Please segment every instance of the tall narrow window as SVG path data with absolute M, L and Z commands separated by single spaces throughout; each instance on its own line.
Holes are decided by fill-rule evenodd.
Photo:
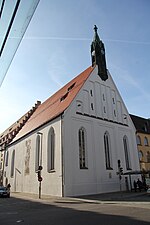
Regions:
M 86 132 L 84 128 L 83 127 L 79 129 L 78 137 L 79 139 L 79 161 L 80 169 L 87 169 L 87 156 L 86 141 Z
M 8 165 L 9 153 L 7 149 L 6 153 L 6 157 L 5 166 L 9 166 Z
M 13 177 L 14 175 L 14 170 L 15 156 L 15 151 L 14 149 L 12 153 L 11 164 L 11 171 L 10 176 Z
M 91 105 L 91 109 L 94 110 L 94 107 L 92 102 Z
M 141 163 L 143 159 L 143 152 L 141 150 L 137 153 L 139 153 L 139 159 Z
M 93 92 L 94 91 L 90 90 L 91 97 L 93 97 Z
M 147 137 L 144 137 L 144 146 L 148 146 L 148 141 Z
M 104 135 L 104 141 L 105 155 L 105 161 L 106 169 L 112 169 L 112 164 L 111 154 L 110 150 L 111 152 L 110 145 L 110 137 L 108 132 L 106 131 Z
M 150 152 L 148 150 L 146 155 L 147 157 L 147 162 L 150 163 Z
M 137 145 L 141 145 L 141 139 L 139 135 L 136 136 L 137 144 Z
M 36 146 L 35 159 L 35 171 L 39 171 L 38 170 L 40 163 L 40 135 L 37 135 L 36 140 Z
M 115 104 L 115 99 L 113 97 L 112 100 L 113 104 Z
M 103 93 L 102 97 L 103 95 L 103 101 L 105 101 L 105 95 Z
M 51 127 L 49 132 L 48 135 L 48 141 L 47 156 L 47 171 L 49 172 L 54 171 L 55 167 L 55 133 L 53 127 Z
M 131 170 L 131 163 L 130 159 L 129 148 L 128 139 L 126 135 L 123 137 L 123 140 L 124 150 L 125 156 L 126 168 L 127 170 Z

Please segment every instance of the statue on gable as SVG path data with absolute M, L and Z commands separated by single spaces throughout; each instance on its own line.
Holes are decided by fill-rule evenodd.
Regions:
M 92 62 L 92 66 L 97 65 L 98 67 L 98 74 L 101 78 L 102 80 L 106 81 L 108 78 L 107 70 L 106 66 L 105 51 L 104 45 L 102 41 L 100 39 L 97 33 L 97 29 L 98 29 L 95 24 L 94 29 L 95 33 L 94 38 L 91 45 L 91 54 Z

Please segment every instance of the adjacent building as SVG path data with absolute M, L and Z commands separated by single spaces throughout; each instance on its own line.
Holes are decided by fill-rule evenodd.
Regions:
M 130 186 L 134 179 L 138 176 L 133 174 L 131 182 L 127 177 L 122 176 L 121 181 L 119 172 L 122 167 L 123 172 L 127 172 L 140 169 L 135 134 L 135 128 L 127 109 L 114 82 L 112 77 L 106 67 L 105 50 L 104 45 L 100 39 L 97 32 L 97 28 L 95 25 L 94 32 L 94 38 L 91 47 L 92 66 L 91 66 L 77 76 L 53 95 L 41 104 L 37 104 L 33 111 L 25 117 L 24 123 L 20 126 L 15 123 L 11 128 L 6 130 L 0 137 L 0 142 L 1 150 L 5 156 L 3 170 L 3 184 L 11 183 L 11 191 L 33 193 L 38 193 L 39 189 L 39 184 L 43 194 L 59 196 L 75 196 L 111 192 L 120 190 L 120 181 L 123 190 Z
M 140 166 L 141 171 L 145 172 L 148 171 L 150 172 L 150 119 L 143 118 L 135 115 L 130 115 L 133 122 L 135 126 L 136 130 L 136 134 L 137 144 L 138 152 L 139 156 Z M 147 176 L 149 176 L 148 174 Z

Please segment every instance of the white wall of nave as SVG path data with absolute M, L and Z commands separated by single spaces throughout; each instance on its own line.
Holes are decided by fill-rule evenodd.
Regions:
M 39 130 L 35 132 L 18 142 L 13 145 L 8 149 L 9 153 L 9 158 L 8 167 L 5 166 L 5 174 L 4 181 L 7 177 L 9 183 L 11 184 L 11 189 L 12 191 L 32 193 L 38 193 L 39 189 L 38 190 L 39 184 L 36 171 L 35 170 L 35 158 L 36 144 L 37 132 L 42 132 L 42 164 L 43 170 L 42 168 L 41 174 L 43 179 L 42 184 L 42 193 L 45 194 L 61 196 L 62 194 L 62 169 L 61 160 L 62 162 L 61 153 L 61 121 L 59 117 L 51 123 Z M 47 170 L 47 151 L 48 137 L 48 133 L 51 127 L 54 127 L 56 141 L 55 144 L 55 171 L 48 173 Z M 11 178 L 11 165 L 12 153 L 15 149 L 15 153 L 14 174 Z

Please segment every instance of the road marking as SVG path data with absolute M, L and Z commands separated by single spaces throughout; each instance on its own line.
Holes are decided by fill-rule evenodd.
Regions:
M 15 222 L 19 223 L 24 222 L 24 220 L 18 220 Z

